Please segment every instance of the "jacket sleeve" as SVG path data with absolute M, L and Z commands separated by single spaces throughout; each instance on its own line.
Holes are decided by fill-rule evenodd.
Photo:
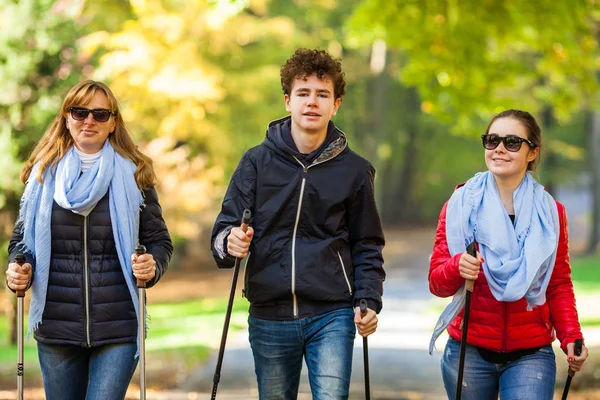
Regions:
M 154 187 L 144 190 L 144 205 L 140 213 L 139 242 L 146 247 L 148 253 L 152 254 L 156 263 L 156 272 L 155 277 L 146 283 L 146 287 L 152 287 L 159 281 L 166 271 L 173 251 L 172 241 L 165 222 L 162 216 L 162 210 L 159 203 L 157 193 Z
M 551 320 L 556 331 L 557 337 L 561 343 L 561 347 L 566 354 L 566 345 L 573 342 L 579 338 L 583 338 L 578 318 L 571 274 L 570 259 L 568 245 L 568 222 L 565 207 L 561 203 L 557 202 L 560 225 L 560 233 L 558 245 L 556 261 L 546 293 L 547 302 L 549 307 Z
M 223 201 L 221 210 L 216 220 L 212 231 L 211 240 L 211 248 L 213 256 L 219 268 L 230 268 L 234 266 L 235 258 L 228 254 L 227 249 L 227 238 L 232 228 L 241 225 L 242 214 L 245 209 L 249 209 L 254 214 L 255 193 L 256 185 L 256 167 L 251 158 L 248 151 L 242 158 L 235 171 L 232 177 Z
M 9 242 L 8 251 L 8 259 L 9 263 L 14 262 L 16 254 L 21 254 L 25 257 L 26 261 L 24 261 L 32 266 L 32 277 L 26 290 L 30 288 L 33 283 L 35 276 L 35 271 L 36 267 L 35 258 L 30 252 L 25 252 L 18 248 L 17 244 L 21 242 L 23 238 L 22 229 L 22 223 L 17 222 L 14 228 Z M 8 281 L 5 282 L 8 288 Z M 8 289 L 14 292 L 16 292 L 11 289 Z
M 464 283 L 464 279 L 460 276 L 458 265 L 461 255 L 460 253 L 452 257 L 449 251 L 446 235 L 446 212 L 448 203 L 446 202 L 441 211 L 438 222 L 433 250 L 430 260 L 429 279 L 429 286 L 431 293 L 439 297 L 446 297 L 453 296 L 460 287 Z
M 385 272 L 383 268 L 383 259 L 382 252 L 385 242 L 381 224 L 375 201 L 374 188 L 375 169 L 369 164 L 368 169 L 355 195 L 351 200 L 350 207 L 348 213 L 349 241 L 354 271 L 355 304 L 357 305 L 361 299 L 367 299 L 368 307 L 379 313 L 382 307 L 383 282 L 385 278 Z

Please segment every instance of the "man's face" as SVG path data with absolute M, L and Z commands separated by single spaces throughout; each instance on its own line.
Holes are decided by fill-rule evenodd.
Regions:
M 325 133 L 329 122 L 332 116 L 336 115 L 341 102 L 341 98 L 334 99 L 334 88 L 333 81 L 325 75 L 321 80 L 315 74 L 305 77 L 297 77 L 292 84 L 291 93 L 284 96 L 286 110 L 291 113 L 293 131 L 299 131 L 306 134 L 314 134 Z

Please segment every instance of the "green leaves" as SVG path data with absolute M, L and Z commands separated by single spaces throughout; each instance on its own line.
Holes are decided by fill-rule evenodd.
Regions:
M 546 105 L 553 105 L 558 121 L 566 121 L 576 111 L 587 105 L 598 86 L 594 74 L 600 61 L 594 28 L 598 22 L 597 7 L 594 2 L 586 0 L 546 0 L 530 2 L 430 0 L 404 1 L 365 0 L 355 12 L 350 25 L 357 36 L 367 35 L 374 31 L 392 47 L 399 49 L 406 54 L 406 61 L 397 76 L 404 84 L 417 87 L 424 103 L 433 114 L 453 124 L 455 130 L 464 134 L 475 134 L 475 127 L 481 119 L 487 120 L 491 114 L 505 108 L 522 108 L 537 113 Z

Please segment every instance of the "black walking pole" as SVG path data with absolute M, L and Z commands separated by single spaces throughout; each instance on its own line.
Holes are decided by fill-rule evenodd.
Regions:
M 230 321 L 237 282 L 238 275 L 240 267 L 240 258 L 236 258 L 234 268 L 230 293 L 224 324 L 215 373 L 213 379 L 213 386 L 211 400 L 216 400 L 217 389 L 220 379 L 220 375 L 229 325 Z M 251 210 L 245 209 L 243 213 L 241 228 L 245 233 L 249 227 L 249 223 L 251 216 Z
M 17 302 L 17 344 L 18 350 L 17 373 L 17 400 L 23 400 L 23 392 L 24 388 L 23 384 L 24 376 L 23 349 L 24 350 L 23 336 L 24 326 L 24 304 L 25 290 L 16 290 Z M 25 257 L 21 254 L 17 254 L 15 257 L 15 262 L 22 267 L 25 262 Z
M 140 343 L 139 373 L 140 396 L 140 400 L 146 400 L 146 384 L 145 361 L 145 335 L 146 331 L 145 326 L 145 294 L 146 282 L 136 278 L 136 283 L 138 290 L 138 332 Z M 138 256 L 146 253 L 146 247 L 142 245 L 139 245 L 135 247 L 135 252 Z
M 463 317 L 462 337 L 461 340 L 459 364 L 456 393 L 456 400 L 460 400 L 462 395 L 462 384 L 464 369 L 465 355 L 467 343 L 468 319 L 469 321 L 470 304 L 471 296 L 474 286 L 474 280 L 466 280 L 465 284 L 466 286 L 466 294 Z M 476 245 L 474 241 L 467 247 L 467 253 L 476 258 Z
M 364 368 L 365 390 L 365 399 L 370 400 L 370 381 L 368 349 L 368 338 L 363 336 L 363 348 Z M 360 311 L 363 318 L 366 314 L 368 308 L 366 299 L 361 299 L 359 303 Z
M 568 371 L 568 376 L 566 382 L 562 397 L 562 400 L 566 400 L 567 398 L 573 376 L 575 375 L 575 371 L 573 371 L 570 367 Z M 582 349 L 582 339 L 576 339 L 575 342 L 574 350 L 574 354 L 577 356 L 581 355 Z

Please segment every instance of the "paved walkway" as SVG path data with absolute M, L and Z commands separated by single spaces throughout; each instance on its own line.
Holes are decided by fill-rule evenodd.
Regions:
M 448 336 L 438 338 L 437 349 L 431 357 L 427 351 L 431 331 L 442 308 L 448 303 L 448 299 L 437 299 L 429 293 L 427 279 L 428 261 L 434 234 L 432 230 L 411 231 L 410 237 L 399 237 L 386 255 L 387 278 L 385 284 L 384 305 L 377 332 L 369 338 L 369 349 L 372 399 L 403 400 L 437 400 L 446 398 L 439 367 L 441 353 Z M 219 399 L 257 399 L 257 394 L 252 355 L 248 342 L 247 331 L 244 330 L 229 338 L 223 364 L 221 381 L 219 385 Z M 197 393 L 198 399 L 209 398 L 216 361 L 216 354 L 205 366 L 195 371 L 179 389 Z M 356 336 L 350 399 L 364 399 L 364 388 L 362 339 Z M 580 317 L 598 316 L 597 308 L 600 303 L 600 296 L 577 297 Z M 600 346 L 600 328 L 584 331 L 588 347 Z M 300 387 L 299 399 L 311 399 L 306 370 L 304 366 Z M 557 347 L 559 383 L 566 370 L 565 361 Z M 194 395 L 187 394 L 185 399 L 193 399 Z

